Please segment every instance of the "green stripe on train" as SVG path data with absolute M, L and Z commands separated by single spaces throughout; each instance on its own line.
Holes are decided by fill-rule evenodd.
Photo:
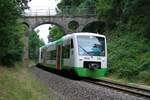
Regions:
M 62 69 L 65 70 L 72 71 L 77 75 L 83 77 L 93 77 L 93 78 L 97 77 L 101 77 L 105 76 L 105 75 L 107 71 L 107 69 L 105 68 L 98 69 L 94 70 L 86 69 L 88 68 L 77 67 L 63 66 Z
M 73 67 L 73 71 L 79 76 L 86 77 L 103 77 L 106 73 L 107 69 L 105 68 L 98 69 L 94 70 L 87 69 L 85 68 Z
M 105 76 L 105 75 L 107 71 L 107 70 L 108 69 L 104 68 L 93 70 L 91 70 L 86 68 L 76 67 L 66 66 L 62 66 L 62 68 L 63 70 L 72 71 L 79 76 L 84 77 L 101 77 Z M 51 64 L 49 65 L 47 66 L 54 69 L 56 69 L 56 65 Z
M 56 44 L 59 45 L 63 44 L 64 40 L 65 39 L 60 38 L 62 39 L 56 40 Z

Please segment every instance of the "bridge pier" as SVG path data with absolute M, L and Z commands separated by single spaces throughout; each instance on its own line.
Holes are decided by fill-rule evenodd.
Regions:
M 23 40 L 24 44 L 24 52 L 23 59 L 23 63 L 25 67 L 29 67 L 29 43 L 28 45 L 29 37 L 29 30 L 25 32 L 24 37 L 24 42 Z

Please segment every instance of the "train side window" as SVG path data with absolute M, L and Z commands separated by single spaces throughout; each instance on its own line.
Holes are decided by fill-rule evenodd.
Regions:
M 50 60 L 56 60 L 56 50 L 52 50 L 54 51 L 50 51 Z
M 64 47 L 63 45 L 62 54 L 63 58 L 70 58 L 70 45 L 65 45 Z
M 50 56 L 51 58 L 50 53 L 52 52 L 48 51 L 46 55 L 46 59 L 49 60 L 50 60 Z
M 71 39 L 71 48 L 74 48 L 73 41 L 73 39 Z
M 43 52 L 41 50 L 41 59 L 43 59 Z

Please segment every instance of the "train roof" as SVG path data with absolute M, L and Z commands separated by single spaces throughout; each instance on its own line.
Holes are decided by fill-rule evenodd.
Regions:
M 79 32 L 77 33 L 72 33 L 72 35 L 77 35 L 75 36 L 80 35 L 89 35 L 98 36 L 105 37 L 105 36 L 98 33 L 94 33 L 86 32 Z
M 80 32 L 76 33 L 68 34 L 57 40 L 52 42 L 50 42 L 47 44 L 39 48 L 44 48 L 49 46 L 50 45 L 56 44 L 57 43 L 61 41 L 63 41 L 69 39 L 74 36 L 84 35 L 88 35 L 97 36 L 104 37 L 105 39 L 105 36 L 97 33 L 84 32 Z

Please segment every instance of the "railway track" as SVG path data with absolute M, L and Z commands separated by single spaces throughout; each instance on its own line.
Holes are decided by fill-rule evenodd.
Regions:
M 150 89 L 143 88 L 135 86 L 132 86 L 120 83 L 110 81 L 101 79 L 84 79 L 83 81 L 97 85 L 102 86 L 103 86 L 113 89 L 123 92 L 130 93 L 130 94 L 145 98 L 146 99 L 150 100 Z
M 134 95 L 140 97 L 142 97 L 146 99 L 150 100 L 150 88 L 148 89 L 135 86 L 133 86 L 121 83 L 113 82 L 108 80 L 100 79 L 83 78 L 80 79 L 79 76 L 77 79 L 79 78 L 80 81 L 82 81 L 94 84 L 100 86 L 102 86 L 113 89 L 123 92 Z M 48 69 L 45 67 L 38 66 L 38 68 L 44 69 L 44 70 L 48 71 L 49 67 Z M 77 76 L 75 77 L 73 77 L 73 79 L 77 77 Z M 67 76 L 65 75 L 65 77 L 69 77 Z M 55 73 L 57 72 L 52 72 L 54 73 Z M 53 71 L 49 71 L 51 72 Z M 64 77 L 64 74 L 63 75 Z

